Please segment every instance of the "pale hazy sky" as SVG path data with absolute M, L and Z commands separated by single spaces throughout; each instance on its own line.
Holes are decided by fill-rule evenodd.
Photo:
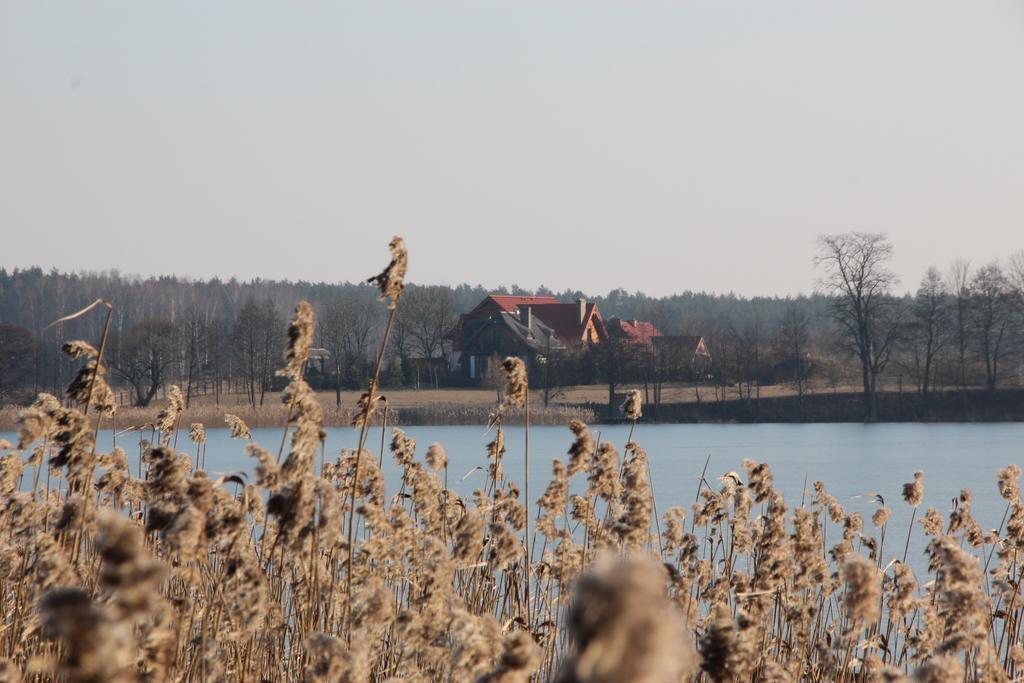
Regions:
M 419 282 L 539 285 L 602 292 L 616 286 L 658 295 L 687 289 L 777 294 L 812 290 L 814 236 L 844 230 L 887 231 L 896 247 L 895 267 L 911 289 L 927 265 L 965 256 L 982 262 L 1024 246 L 1024 2 L 971 0 L 616 2 L 261 2 L 46 2 L 0 0 L 0 265 L 191 275 L 340 280 L 368 277 L 386 262 L 386 243 L 394 232 L 404 235 L 410 248 L 410 279 Z

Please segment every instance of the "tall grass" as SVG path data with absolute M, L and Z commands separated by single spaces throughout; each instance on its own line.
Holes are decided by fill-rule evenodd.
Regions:
M 448 402 L 427 401 L 423 404 L 388 408 L 388 424 L 399 426 L 432 425 L 484 425 L 494 409 L 494 405 Z M 220 405 L 194 403 L 183 410 L 180 418 L 182 424 L 200 423 L 210 429 L 223 426 L 225 413 L 236 415 L 251 428 L 280 428 L 287 420 L 288 406 L 275 403 L 254 408 L 246 402 L 225 402 Z M 530 421 L 532 425 L 564 425 L 574 418 L 590 423 L 597 419 L 596 413 L 588 408 L 569 405 L 553 405 L 547 406 L 530 404 Z M 135 428 L 148 430 L 154 421 L 156 408 L 117 407 L 117 426 L 119 431 Z M 338 408 L 332 402 L 323 405 L 324 423 L 326 427 L 349 426 L 359 411 L 355 406 Z M 21 407 L 5 407 L 0 409 L 0 431 L 17 430 Z M 513 407 L 505 412 L 505 425 L 524 424 L 525 409 Z M 377 405 L 376 419 L 379 426 L 383 416 L 383 406 Z
M 641 425 L 622 450 L 594 438 L 586 424 L 573 419 L 566 434 L 568 462 L 556 460 L 532 521 L 506 458 L 502 421 L 528 390 L 522 367 L 511 361 L 506 401 L 494 416 L 494 438 L 480 458 L 488 473 L 484 487 L 464 499 L 448 488 L 447 456 L 439 443 L 422 450 L 398 428 L 384 435 L 376 453 L 375 386 L 370 385 L 359 423 L 363 447 L 323 454 L 325 413 L 301 373 L 315 322 L 302 303 L 290 328 L 282 419 L 287 425 L 283 460 L 256 443 L 240 415 L 227 416 L 230 427 L 254 462 L 252 479 L 209 477 L 204 470 L 205 428 L 185 420 L 175 399 L 150 420 L 154 438 L 106 453 L 95 452 L 96 431 L 110 404 L 99 400 L 102 363 L 90 345 L 71 347 L 87 362 L 65 404 L 45 394 L 21 414 L 19 444 L 0 444 L 0 680 L 106 681 L 553 681 L 588 683 L 697 681 L 1008 681 L 1022 670 L 1024 511 L 1015 464 L 996 475 L 1007 513 L 999 530 L 985 532 L 971 514 L 972 494 L 964 490 L 947 517 L 929 508 L 910 529 L 889 529 L 890 511 L 880 503 L 868 526 L 857 512 L 848 514 L 820 481 L 814 484 L 814 499 L 792 508 L 775 487 L 769 465 L 745 460 L 741 471 L 703 479 L 694 504 L 671 500 L 658 526 Z M 928 576 L 914 576 L 899 541 L 916 533 L 927 537 Z M 386 492 L 380 467 L 390 456 L 402 472 L 398 491 Z M 918 511 L 924 488 L 923 473 L 905 486 L 905 503 Z M 400 292 L 385 270 L 380 283 L 385 294 Z M 637 396 L 626 410 L 635 427 L 641 410 Z

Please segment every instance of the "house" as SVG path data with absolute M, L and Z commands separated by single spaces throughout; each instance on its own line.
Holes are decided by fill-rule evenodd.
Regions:
M 576 347 L 599 343 L 607 339 L 607 333 L 599 310 L 596 304 L 588 302 L 584 299 L 579 299 L 572 303 L 554 303 L 527 307 L 547 325 L 553 329 L 559 338 L 569 347 Z
M 459 352 L 453 352 L 452 370 L 460 370 L 465 378 L 476 380 L 493 376 L 503 359 L 508 356 L 527 357 L 542 357 L 566 350 L 566 346 L 554 330 L 532 314 L 532 308 L 525 307 L 514 312 L 501 311 L 486 317 L 480 317 L 463 321 Z
M 456 330 L 452 334 L 453 348 L 451 369 L 470 379 L 488 377 L 493 370 L 493 359 L 513 355 L 523 357 L 535 357 L 599 343 L 607 339 L 607 333 L 597 305 L 580 298 L 574 303 L 562 303 L 553 297 L 490 295 L 468 313 L 462 316 Z
M 711 355 L 703 336 L 681 335 L 664 335 L 652 322 L 612 318 L 607 321 L 607 330 L 611 337 L 646 347 L 650 350 L 655 369 L 673 379 L 692 379 L 705 374 L 711 363 Z
M 461 317 L 466 320 L 486 318 L 499 313 L 513 313 L 520 307 L 532 307 L 559 304 L 558 300 L 549 296 L 525 296 L 489 295 L 468 313 Z
M 566 345 L 597 343 L 606 338 L 606 331 L 597 305 L 580 298 L 574 303 L 562 303 L 550 296 L 523 296 L 489 295 L 470 312 L 462 316 L 462 323 L 469 321 L 489 318 L 500 313 L 510 313 L 518 315 L 523 309 L 530 309 L 534 315 L 554 331 Z
M 618 338 L 642 344 L 650 344 L 653 338 L 663 336 L 660 331 L 652 322 L 633 320 L 625 320 L 617 318 L 612 318 L 607 321 L 606 325 L 609 335 Z

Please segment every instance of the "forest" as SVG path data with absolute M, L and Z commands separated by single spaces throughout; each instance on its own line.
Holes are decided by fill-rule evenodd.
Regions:
M 820 238 L 814 266 L 818 284 L 811 295 L 792 297 L 750 297 L 689 291 L 659 298 L 619 288 L 604 294 L 576 291 L 525 290 L 515 285 L 488 291 L 479 285 L 409 285 L 393 330 L 382 374 L 383 387 L 444 387 L 465 382 L 447 371 L 457 319 L 490 293 L 553 295 L 566 303 L 582 298 L 597 303 L 604 318 L 649 320 L 666 334 L 704 336 L 712 361 L 697 377 L 688 377 L 642 348 L 612 338 L 605 344 L 573 349 L 531 371 L 546 401 L 560 399 L 562 387 L 606 383 L 611 404 L 622 386 L 642 386 L 648 402 L 657 407 L 664 383 L 686 378 L 695 385 L 697 397 L 752 399 L 766 386 L 786 386 L 795 396 L 854 388 L 864 394 L 864 415 L 871 419 L 876 392 L 914 393 L 927 403 L 929 395 L 953 389 L 987 391 L 1020 387 L 1024 381 L 1024 252 L 980 265 L 962 259 L 928 269 L 913 286 L 899 282 L 887 268 L 893 249 L 883 234 L 848 233 Z M 282 381 L 273 374 L 285 346 L 279 333 L 296 301 L 309 300 L 319 320 L 316 341 L 320 356 L 310 361 L 308 380 L 315 389 L 335 392 L 339 404 L 342 390 L 365 386 L 387 317 L 377 304 L 375 288 L 368 283 L 200 279 L 130 276 L 115 271 L 69 273 L 35 268 L 0 270 L 0 405 L 29 404 L 40 391 L 55 392 L 73 376 L 74 362 L 59 351 L 67 339 L 100 337 L 103 320 L 92 315 L 53 326 L 51 322 L 100 298 L 113 304 L 107 362 L 121 404 L 146 407 L 172 383 L 180 385 L 187 403 L 200 394 L 219 403 L 226 393 L 259 407 Z M 849 281 L 850 266 L 859 268 L 860 283 Z

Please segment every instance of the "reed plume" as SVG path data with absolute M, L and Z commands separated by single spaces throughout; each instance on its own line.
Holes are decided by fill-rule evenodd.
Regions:
M 620 410 L 627 419 L 635 422 L 642 417 L 642 395 L 640 389 L 633 389 L 628 392 L 625 400 L 622 404 Z
M 287 331 L 288 342 L 286 346 L 285 357 L 286 365 L 277 374 L 294 380 L 301 379 L 305 365 L 308 361 L 310 350 L 313 342 L 315 326 L 312 306 L 308 302 L 300 301 L 297 305 Z
M 562 683 L 612 683 L 618 681 L 631 681 L 639 683 L 673 683 L 694 672 L 699 662 L 687 643 L 685 623 L 666 595 L 667 576 L 657 563 L 640 557 L 622 564 L 599 565 L 580 579 L 567 620 L 573 643 L 571 652 L 560 670 L 556 680 Z
M 519 357 L 508 357 L 503 361 L 502 366 L 505 375 L 504 406 L 521 407 L 525 406 L 527 398 L 527 375 L 525 363 Z
M 481 480 L 469 496 L 448 487 L 448 469 L 463 463 L 437 443 L 419 453 L 411 433 L 393 428 L 387 467 L 367 445 L 388 329 L 357 417 L 359 441 L 343 451 L 326 444 L 325 411 L 303 373 L 316 328 L 313 307 L 300 303 L 287 331 L 281 407 L 288 450 L 283 460 L 259 444 L 241 418 L 226 414 L 225 422 L 251 459 L 244 473 L 207 474 L 201 446 L 219 442 L 197 421 L 188 428 L 196 462 L 171 440 L 182 417 L 180 390 L 170 388 L 168 406 L 145 421 L 162 435 L 156 444 L 139 440 L 140 469 L 134 477 L 127 446 L 97 449 L 95 408 L 106 404 L 100 384 L 103 344 L 71 343 L 68 351 L 87 366 L 74 376 L 69 406 L 45 393 L 21 413 L 17 445 L 0 441 L 0 680 L 123 681 L 531 681 L 655 683 L 722 681 L 1005 681 L 1018 679 L 1024 666 L 1022 577 L 1024 511 L 1015 464 L 998 471 L 995 484 L 1007 513 L 997 529 L 982 527 L 984 506 L 965 488 L 946 517 L 929 507 L 914 524 L 924 500 L 923 472 L 901 491 L 913 509 L 902 560 L 884 541 L 895 517 L 882 496 L 846 507 L 818 481 L 810 500 L 786 501 L 768 464 L 747 458 L 735 471 L 699 472 L 680 459 L 677 471 L 701 476 L 695 501 L 677 500 L 659 517 L 645 450 L 639 438 L 627 440 L 622 459 L 612 442 L 597 442 L 584 421 L 571 421 L 567 457 L 553 460 L 540 498 L 530 499 L 528 477 L 511 476 L 505 419 L 520 409 L 528 425 L 529 389 L 525 363 L 509 358 L 506 390 L 488 426 L 494 432 L 471 472 Z M 390 326 L 404 285 L 406 251 L 396 239 L 388 268 L 373 280 L 391 304 Z M 924 562 L 906 561 L 912 533 L 927 545 Z M 650 524 L 665 523 L 655 548 Z M 640 417 L 639 391 L 628 419 Z
M 176 385 L 171 385 L 168 394 L 168 405 L 157 414 L 157 430 L 162 433 L 161 441 L 162 445 L 169 445 L 172 435 L 176 429 L 177 423 L 185 407 L 184 397 L 181 392 L 180 388 Z
M 367 282 L 374 284 L 380 291 L 380 299 L 389 299 L 389 308 L 394 310 L 405 287 L 404 281 L 408 263 L 408 256 L 404 241 L 401 237 L 395 236 L 388 245 L 392 255 L 391 260 L 381 273 L 368 279 Z
M 249 428 L 243 420 L 237 416 L 232 414 L 225 414 L 224 419 L 230 430 L 230 437 L 236 439 L 238 438 L 251 440 L 252 436 Z

